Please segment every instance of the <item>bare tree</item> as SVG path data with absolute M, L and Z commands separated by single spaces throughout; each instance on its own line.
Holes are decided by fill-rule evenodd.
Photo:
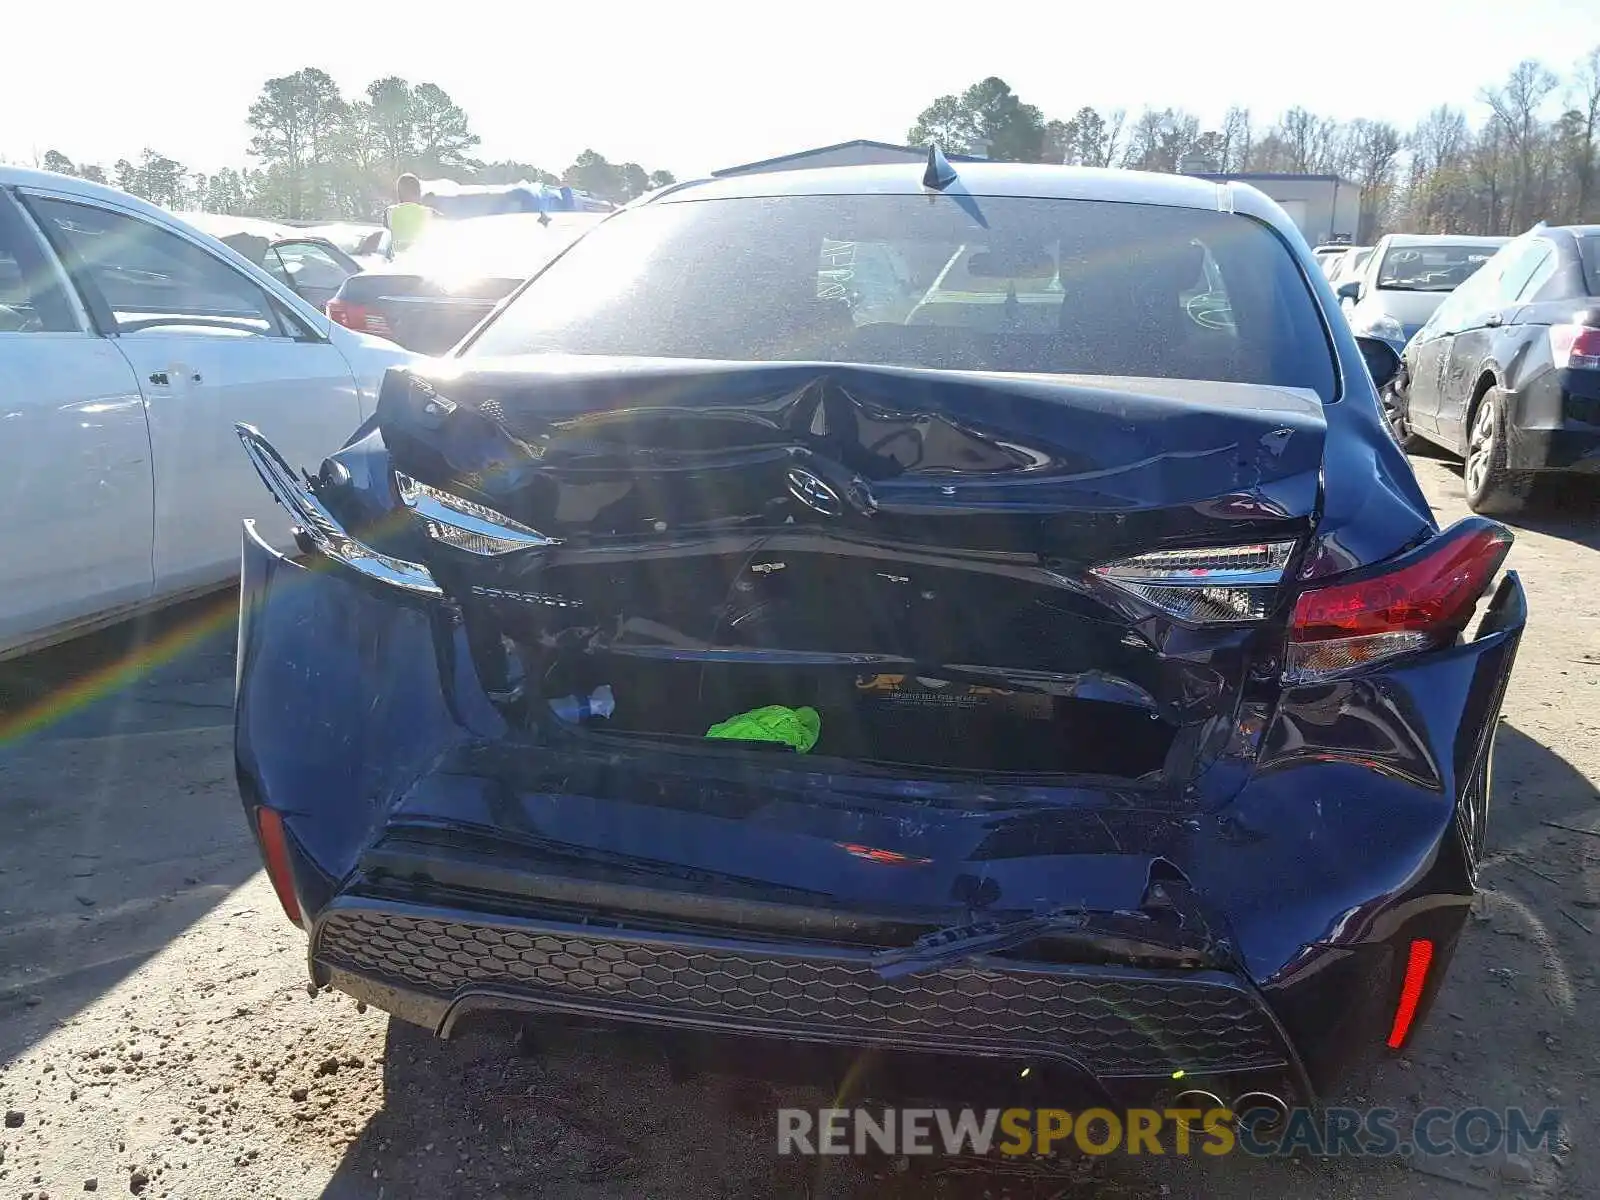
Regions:
M 1252 143 L 1251 117 L 1248 109 L 1235 106 L 1227 109 L 1222 126 L 1219 171 L 1231 173 L 1244 170 L 1251 159 Z
M 1107 167 L 1116 161 L 1121 149 L 1121 142 L 1126 126 L 1126 109 L 1118 108 L 1107 114 L 1105 124 L 1104 159 L 1096 165 Z
M 1572 85 L 1571 108 L 1563 115 L 1561 135 L 1562 160 L 1572 180 L 1572 199 L 1568 214 L 1572 222 L 1586 222 L 1600 217 L 1596 183 L 1600 165 L 1600 65 L 1600 46 L 1596 46 L 1578 62 Z
M 1386 122 L 1358 119 L 1348 125 L 1344 140 L 1345 147 L 1341 172 L 1353 178 L 1362 188 L 1362 211 L 1357 241 L 1371 243 L 1386 226 L 1401 150 L 1401 138 L 1397 128 Z
M 1512 173 L 1509 202 L 1504 211 L 1512 227 L 1520 229 L 1532 223 L 1543 199 L 1538 184 L 1544 164 L 1540 161 L 1545 149 L 1546 125 L 1540 114 L 1548 97 L 1557 88 L 1558 80 L 1546 67 L 1534 60 L 1525 60 L 1517 65 L 1502 87 L 1483 90 L 1479 97 L 1491 110 L 1490 124 L 1503 142 Z M 1504 181 L 1496 181 L 1505 190 Z
M 1435 108 L 1416 126 L 1406 140 L 1410 161 L 1410 174 L 1406 190 L 1406 224 L 1416 232 L 1441 232 L 1448 229 L 1465 200 L 1467 157 L 1472 148 L 1473 138 L 1464 113 L 1446 105 Z
M 1276 131 L 1286 151 L 1290 170 L 1299 173 L 1324 173 L 1333 170 L 1336 145 L 1337 123 L 1330 119 L 1316 115 L 1301 107 L 1297 106 L 1288 110 L 1280 121 Z

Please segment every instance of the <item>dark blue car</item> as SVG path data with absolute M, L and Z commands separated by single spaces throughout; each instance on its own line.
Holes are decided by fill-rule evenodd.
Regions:
M 675 1055 L 755 1066 L 755 1047 L 862 1079 L 912 1078 L 952 1096 L 991 1080 L 1056 1103 L 1070 1088 L 1115 1105 L 1197 1099 L 1271 1111 L 1311 1100 L 1365 1052 L 1404 1046 L 1439 987 L 1467 915 L 1486 841 L 1494 729 L 1526 614 L 1506 528 L 1479 517 L 1439 530 L 1374 391 L 1397 367 L 1382 344 L 1357 345 L 1305 243 L 1280 209 L 1250 187 L 1113 171 L 933 162 L 927 171 L 896 166 L 750 175 L 665 189 L 586 233 L 447 357 L 389 374 L 372 419 L 311 475 L 298 476 L 256 429 L 240 429 L 247 453 L 300 529 L 301 560 L 280 557 L 246 526 L 238 676 L 236 760 L 244 805 L 285 912 L 309 933 L 312 977 L 446 1036 L 482 1017 L 510 1013 L 538 1028 L 576 1021 L 648 1032 Z

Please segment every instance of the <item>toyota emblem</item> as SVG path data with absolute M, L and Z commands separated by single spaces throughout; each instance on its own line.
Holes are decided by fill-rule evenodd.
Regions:
M 831 485 L 813 473 L 800 467 L 793 467 L 787 471 L 787 483 L 789 491 L 800 503 L 825 516 L 839 516 L 844 510 L 843 500 Z

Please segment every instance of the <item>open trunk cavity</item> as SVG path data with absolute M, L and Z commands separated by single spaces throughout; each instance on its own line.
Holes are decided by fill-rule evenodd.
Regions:
M 387 550 L 425 563 L 442 592 L 461 605 L 480 670 L 536 736 L 557 720 L 548 702 L 609 685 L 616 709 L 584 724 L 599 736 L 703 743 L 710 726 L 764 706 L 814 707 L 822 721 L 814 755 L 935 770 L 1187 779 L 1254 679 L 1274 677 L 1276 572 L 1252 581 L 1248 603 L 1192 608 L 1155 587 L 1121 586 L 1098 571 L 1138 555 L 1300 544 L 1316 510 L 1326 424 L 1316 395 L 1277 387 L 1192 380 L 1009 376 L 852 365 L 538 358 L 390 374 L 378 403 L 378 425 L 416 541 Z
M 1126 704 L 1074 698 L 892 671 L 645 660 L 618 655 L 586 664 L 592 678 L 604 675 L 616 703 L 610 717 L 589 717 L 584 728 L 606 735 L 629 735 L 675 743 L 739 748 L 788 755 L 796 751 L 780 743 L 706 739 L 709 728 L 734 716 L 772 705 L 815 710 L 821 731 L 809 754 L 889 766 L 996 773 L 1104 775 L 1137 778 L 1161 771 L 1176 729 L 1152 712 Z

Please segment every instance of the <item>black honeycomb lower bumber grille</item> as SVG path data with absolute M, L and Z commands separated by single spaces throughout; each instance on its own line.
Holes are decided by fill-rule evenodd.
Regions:
M 613 1011 L 624 1006 L 639 1020 L 666 1013 L 733 1025 L 863 1036 L 916 1046 L 931 1038 L 1061 1055 L 1100 1075 L 1153 1073 L 1173 1069 L 1224 1071 L 1283 1065 L 1288 1058 L 1275 1026 L 1249 991 L 1222 981 L 1087 968 L 955 966 L 884 981 L 859 952 L 840 949 L 836 957 L 786 951 L 784 946 L 674 941 L 651 935 L 485 919 L 463 920 L 363 908 L 338 908 L 325 915 L 316 933 L 315 959 L 393 986 L 447 996 L 488 988 Z

